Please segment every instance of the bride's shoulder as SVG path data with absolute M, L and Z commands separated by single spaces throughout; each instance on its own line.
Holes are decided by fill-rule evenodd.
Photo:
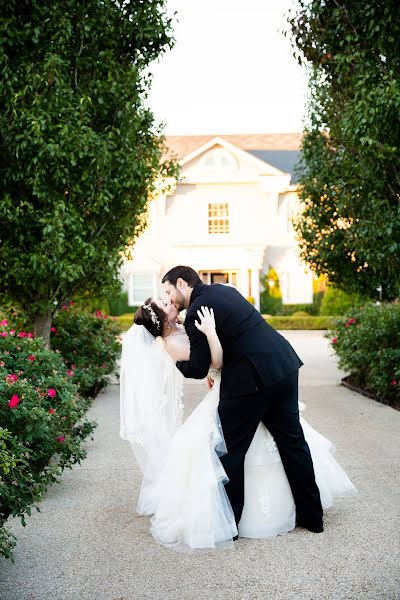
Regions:
M 155 339 L 156 343 L 159 344 L 160 347 L 164 349 L 166 348 L 166 339 L 161 336 L 157 336 Z

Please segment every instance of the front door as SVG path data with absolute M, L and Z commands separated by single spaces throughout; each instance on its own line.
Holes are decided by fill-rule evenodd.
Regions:
M 207 284 L 216 284 L 214 283 L 228 284 L 237 287 L 237 278 L 238 272 L 233 270 L 212 270 L 208 271 L 200 271 L 199 275 L 203 282 Z

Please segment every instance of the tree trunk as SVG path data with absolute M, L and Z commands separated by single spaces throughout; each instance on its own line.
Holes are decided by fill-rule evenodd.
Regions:
M 52 314 L 50 309 L 44 314 L 40 315 L 36 315 L 34 319 L 34 337 L 41 337 L 44 339 L 45 345 L 50 350 L 50 331 L 52 320 Z

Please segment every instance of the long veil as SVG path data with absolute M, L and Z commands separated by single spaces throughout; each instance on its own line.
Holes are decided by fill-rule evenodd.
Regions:
M 137 507 L 138 514 L 152 514 L 157 497 L 157 484 L 172 438 L 182 421 L 182 399 L 183 377 L 165 350 L 142 325 L 133 325 L 124 336 L 122 350 L 120 376 L 120 438 L 130 441 L 135 456 L 143 475 L 143 480 Z

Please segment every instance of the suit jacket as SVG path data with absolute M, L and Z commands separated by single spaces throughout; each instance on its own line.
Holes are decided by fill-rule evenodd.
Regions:
M 260 314 L 235 288 L 219 284 L 207 285 L 199 283 L 193 289 L 185 321 L 185 328 L 190 340 L 190 357 L 188 361 L 177 362 L 176 366 L 185 377 L 201 379 L 207 376 L 211 360 L 210 350 L 206 336 L 195 327 L 194 322 L 198 318 L 197 311 L 203 306 L 213 307 L 216 323 L 216 330 L 223 349 L 223 365 L 221 384 L 221 397 L 228 395 L 240 395 L 254 392 L 283 380 L 294 371 L 299 369 L 303 364 L 287 340 L 271 327 Z

